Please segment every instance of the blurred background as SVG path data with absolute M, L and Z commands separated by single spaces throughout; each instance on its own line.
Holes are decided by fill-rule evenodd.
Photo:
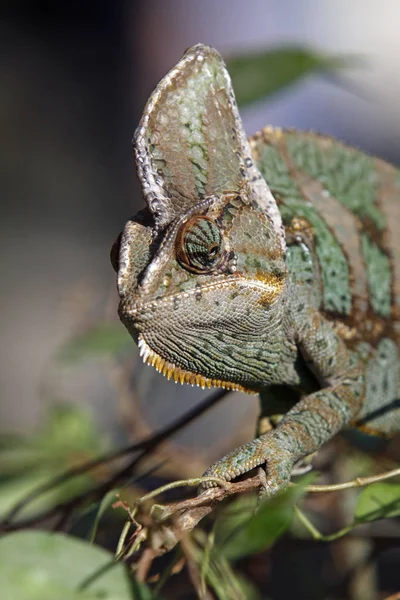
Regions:
M 400 38 L 399 34 L 400 4 L 397 0 L 227 0 L 192 2 L 185 0 L 120 1 L 116 2 L 3 2 L 0 9 L 0 93 L 2 217 L 0 221 L 1 266 L 0 431 L 26 433 L 38 430 L 52 404 L 60 402 L 88 409 L 97 429 L 114 445 L 121 445 L 138 432 L 138 419 L 143 428 L 165 424 L 204 397 L 204 392 L 176 386 L 134 361 L 136 350 L 117 321 L 115 279 L 109 260 L 109 249 L 128 218 L 143 206 L 132 159 L 131 140 L 146 99 L 161 77 L 178 61 L 186 48 L 200 41 L 216 47 L 225 58 L 280 47 L 300 47 L 328 56 L 352 56 L 346 68 L 334 73 L 312 72 L 268 97 L 240 110 L 249 136 L 267 124 L 314 130 L 331 135 L 400 165 Z M 251 437 L 257 411 L 256 400 L 238 393 L 179 436 L 179 443 L 200 448 L 214 446 L 204 459 L 206 463 L 234 444 Z M 131 394 L 121 394 L 121 381 L 110 361 L 110 349 L 121 346 L 120 335 L 126 345 L 126 361 L 132 360 Z M 104 321 L 112 327 L 91 338 L 86 335 Z M 80 360 L 59 360 L 65 347 Z

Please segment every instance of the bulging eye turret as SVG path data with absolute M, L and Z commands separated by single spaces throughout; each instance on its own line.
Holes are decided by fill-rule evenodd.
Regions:
M 176 255 L 178 260 L 183 267 L 192 272 L 202 274 L 214 271 L 220 263 L 223 256 L 223 242 L 220 229 L 214 221 L 206 217 L 193 217 L 181 226 L 176 239 Z

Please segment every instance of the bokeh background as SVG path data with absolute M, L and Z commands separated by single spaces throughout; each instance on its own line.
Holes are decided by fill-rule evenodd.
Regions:
M 396 0 L 203 0 L 199 2 L 184 0 L 101 1 L 93 2 L 3 2 L 0 8 L 0 67 L 1 187 L 0 252 L 1 269 L 0 402 L 0 432 L 35 432 L 53 403 L 60 402 L 87 407 L 99 431 L 106 434 L 113 445 L 121 445 L 136 431 L 135 414 L 139 405 L 142 417 L 153 426 L 165 424 L 201 399 L 204 393 L 167 382 L 149 368 L 134 364 L 132 386 L 139 390 L 134 405 L 122 393 L 103 357 L 93 356 L 67 365 L 57 360 L 61 349 L 104 320 L 117 326 L 115 278 L 109 260 L 109 248 L 128 218 L 143 206 L 132 158 L 131 139 L 146 99 L 161 77 L 177 62 L 186 48 L 200 41 L 216 47 L 224 57 L 281 46 L 301 46 L 329 55 L 352 56 L 349 66 L 336 76 L 318 73 L 311 74 L 273 96 L 241 110 L 249 136 L 267 124 L 308 129 L 330 134 L 367 151 L 400 165 L 400 34 L 400 3 Z M 235 430 L 227 447 L 250 437 L 257 411 L 256 400 L 238 393 L 179 436 L 180 443 L 201 449 L 211 446 L 210 459 L 221 455 L 221 440 Z

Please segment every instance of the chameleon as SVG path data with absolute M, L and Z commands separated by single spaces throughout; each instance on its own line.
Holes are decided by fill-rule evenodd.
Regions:
M 389 164 L 322 134 L 267 127 L 247 140 L 228 71 L 218 51 L 200 43 L 189 49 L 152 92 L 134 136 L 136 164 L 146 207 L 128 221 L 112 252 L 120 299 L 118 315 L 138 345 L 143 360 L 176 382 L 260 394 L 262 416 L 282 414 L 276 426 L 236 449 L 210 467 L 204 474 L 229 481 L 258 467 L 265 468 L 264 493 L 270 495 L 288 486 L 294 466 L 315 452 L 343 428 L 354 427 L 374 435 L 388 436 L 400 430 L 400 171 Z

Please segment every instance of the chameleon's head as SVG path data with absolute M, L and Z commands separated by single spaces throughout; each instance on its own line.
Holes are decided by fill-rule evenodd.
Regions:
M 127 223 L 114 251 L 114 263 L 118 273 L 121 319 L 138 343 L 143 359 L 174 380 L 205 386 L 213 385 L 235 389 L 257 390 L 263 378 L 279 359 L 277 337 L 282 321 L 285 293 L 285 243 L 279 212 L 270 191 L 254 165 L 237 110 L 228 74 L 219 54 L 209 47 L 198 45 L 189 50 L 175 68 L 163 79 L 150 98 L 135 136 L 135 147 L 139 175 L 148 207 Z

